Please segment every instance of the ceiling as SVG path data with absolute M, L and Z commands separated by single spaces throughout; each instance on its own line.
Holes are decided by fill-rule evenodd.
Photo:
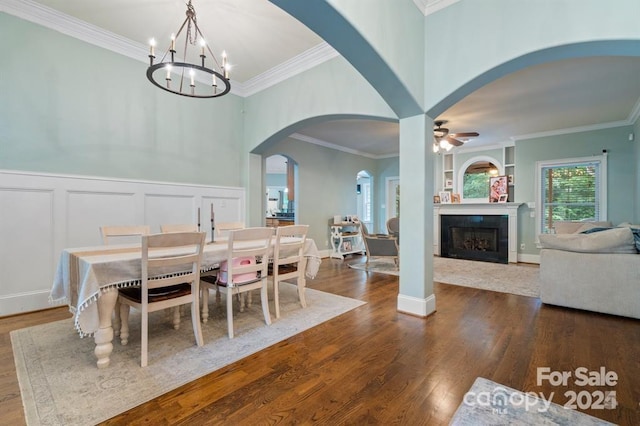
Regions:
M 631 124 L 640 115 L 640 57 L 593 57 L 560 61 L 526 68 L 490 83 L 463 99 L 435 119 L 449 120 L 446 126 L 452 133 L 477 131 L 481 135 L 467 142 L 464 146 L 470 148 L 509 142 L 524 137 Z M 231 78 L 233 83 L 248 84 L 293 59 L 323 44 L 323 40 L 290 16 L 266 0 L 193 0 L 199 25 L 214 52 L 227 51 L 231 66 Z M 40 4 L 118 35 L 140 46 L 146 46 L 152 37 L 159 41 L 176 32 L 184 19 L 185 0 L 121 0 L 99 1 L 75 0 L 24 0 L 28 4 Z M 377 158 L 397 155 L 399 142 L 398 123 L 366 120 L 340 120 L 311 125 L 292 136 L 297 139 Z M 433 12 L 459 0 L 413 0 L 422 13 Z

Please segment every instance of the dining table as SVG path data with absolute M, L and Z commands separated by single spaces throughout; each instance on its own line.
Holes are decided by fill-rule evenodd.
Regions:
M 117 300 L 119 288 L 141 285 L 141 243 L 94 246 L 64 249 L 60 255 L 49 299 L 52 304 L 66 303 L 73 315 L 75 328 L 81 337 L 93 337 L 95 345 L 94 353 L 97 359 L 97 368 L 104 368 L 108 367 L 113 349 L 114 325 L 116 329 L 115 335 L 119 333 L 119 315 L 113 315 Z M 201 266 L 201 274 L 216 270 L 223 261 L 227 260 L 229 249 L 228 241 L 224 238 L 207 243 L 203 247 Z M 305 278 L 313 279 L 317 273 L 321 260 L 316 244 L 312 239 L 306 238 L 304 253 L 306 260 Z M 287 237 L 282 240 L 286 241 L 297 237 Z M 273 249 L 272 243 L 270 250 L 272 255 Z

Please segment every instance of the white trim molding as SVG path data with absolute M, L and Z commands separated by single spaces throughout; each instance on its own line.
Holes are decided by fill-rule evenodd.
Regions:
M 139 43 L 41 4 L 32 0 L 0 0 L 0 11 L 34 23 L 96 46 L 100 47 L 144 63 L 148 63 L 148 46 Z M 243 83 L 231 80 L 231 94 L 242 97 L 247 97 L 338 56 L 338 52 L 327 43 L 323 42 L 314 47 Z
M 436 310 L 436 299 L 434 293 L 424 299 L 414 297 L 401 294 L 399 294 L 397 300 L 397 311 L 421 317 L 425 317 L 435 312 Z

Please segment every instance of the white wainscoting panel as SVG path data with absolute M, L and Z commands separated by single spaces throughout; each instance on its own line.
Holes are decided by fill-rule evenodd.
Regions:
M 245 192 L 244 188 L 127 180 L 82 176 L 73 176 L 0 170 L 0 316 L 8 315 L 51 307 L 48 299 L 59 257 L 64 248 L 102 245 L 99 227 L 106 225 L 149 225 L 152 232 L 160 232 L 160 224 L 197 223 L 199 207 L 201 230 L 207 232 L 207 241 L 211 234 L 211 207 L 213 206 L 216 221 L 245 221 Z

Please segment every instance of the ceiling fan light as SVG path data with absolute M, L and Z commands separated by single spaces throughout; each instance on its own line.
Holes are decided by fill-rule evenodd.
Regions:
M 439 146 L 437 142 L 434 142 L 433 145 L 433 151 L 434 153 L 438 153 L 439 151 Z
M 453 145 L 452 145 L 448 143 L 447 143 L 445 147 L 446 152 L 447 151 L 450 151 L 453 147 Z
M 445 149 L 446 149 L 448 148 L 446 147 L 451 145 L 445 139 L 441 139 L 439 142 L 439 144 L 440 148 Z

